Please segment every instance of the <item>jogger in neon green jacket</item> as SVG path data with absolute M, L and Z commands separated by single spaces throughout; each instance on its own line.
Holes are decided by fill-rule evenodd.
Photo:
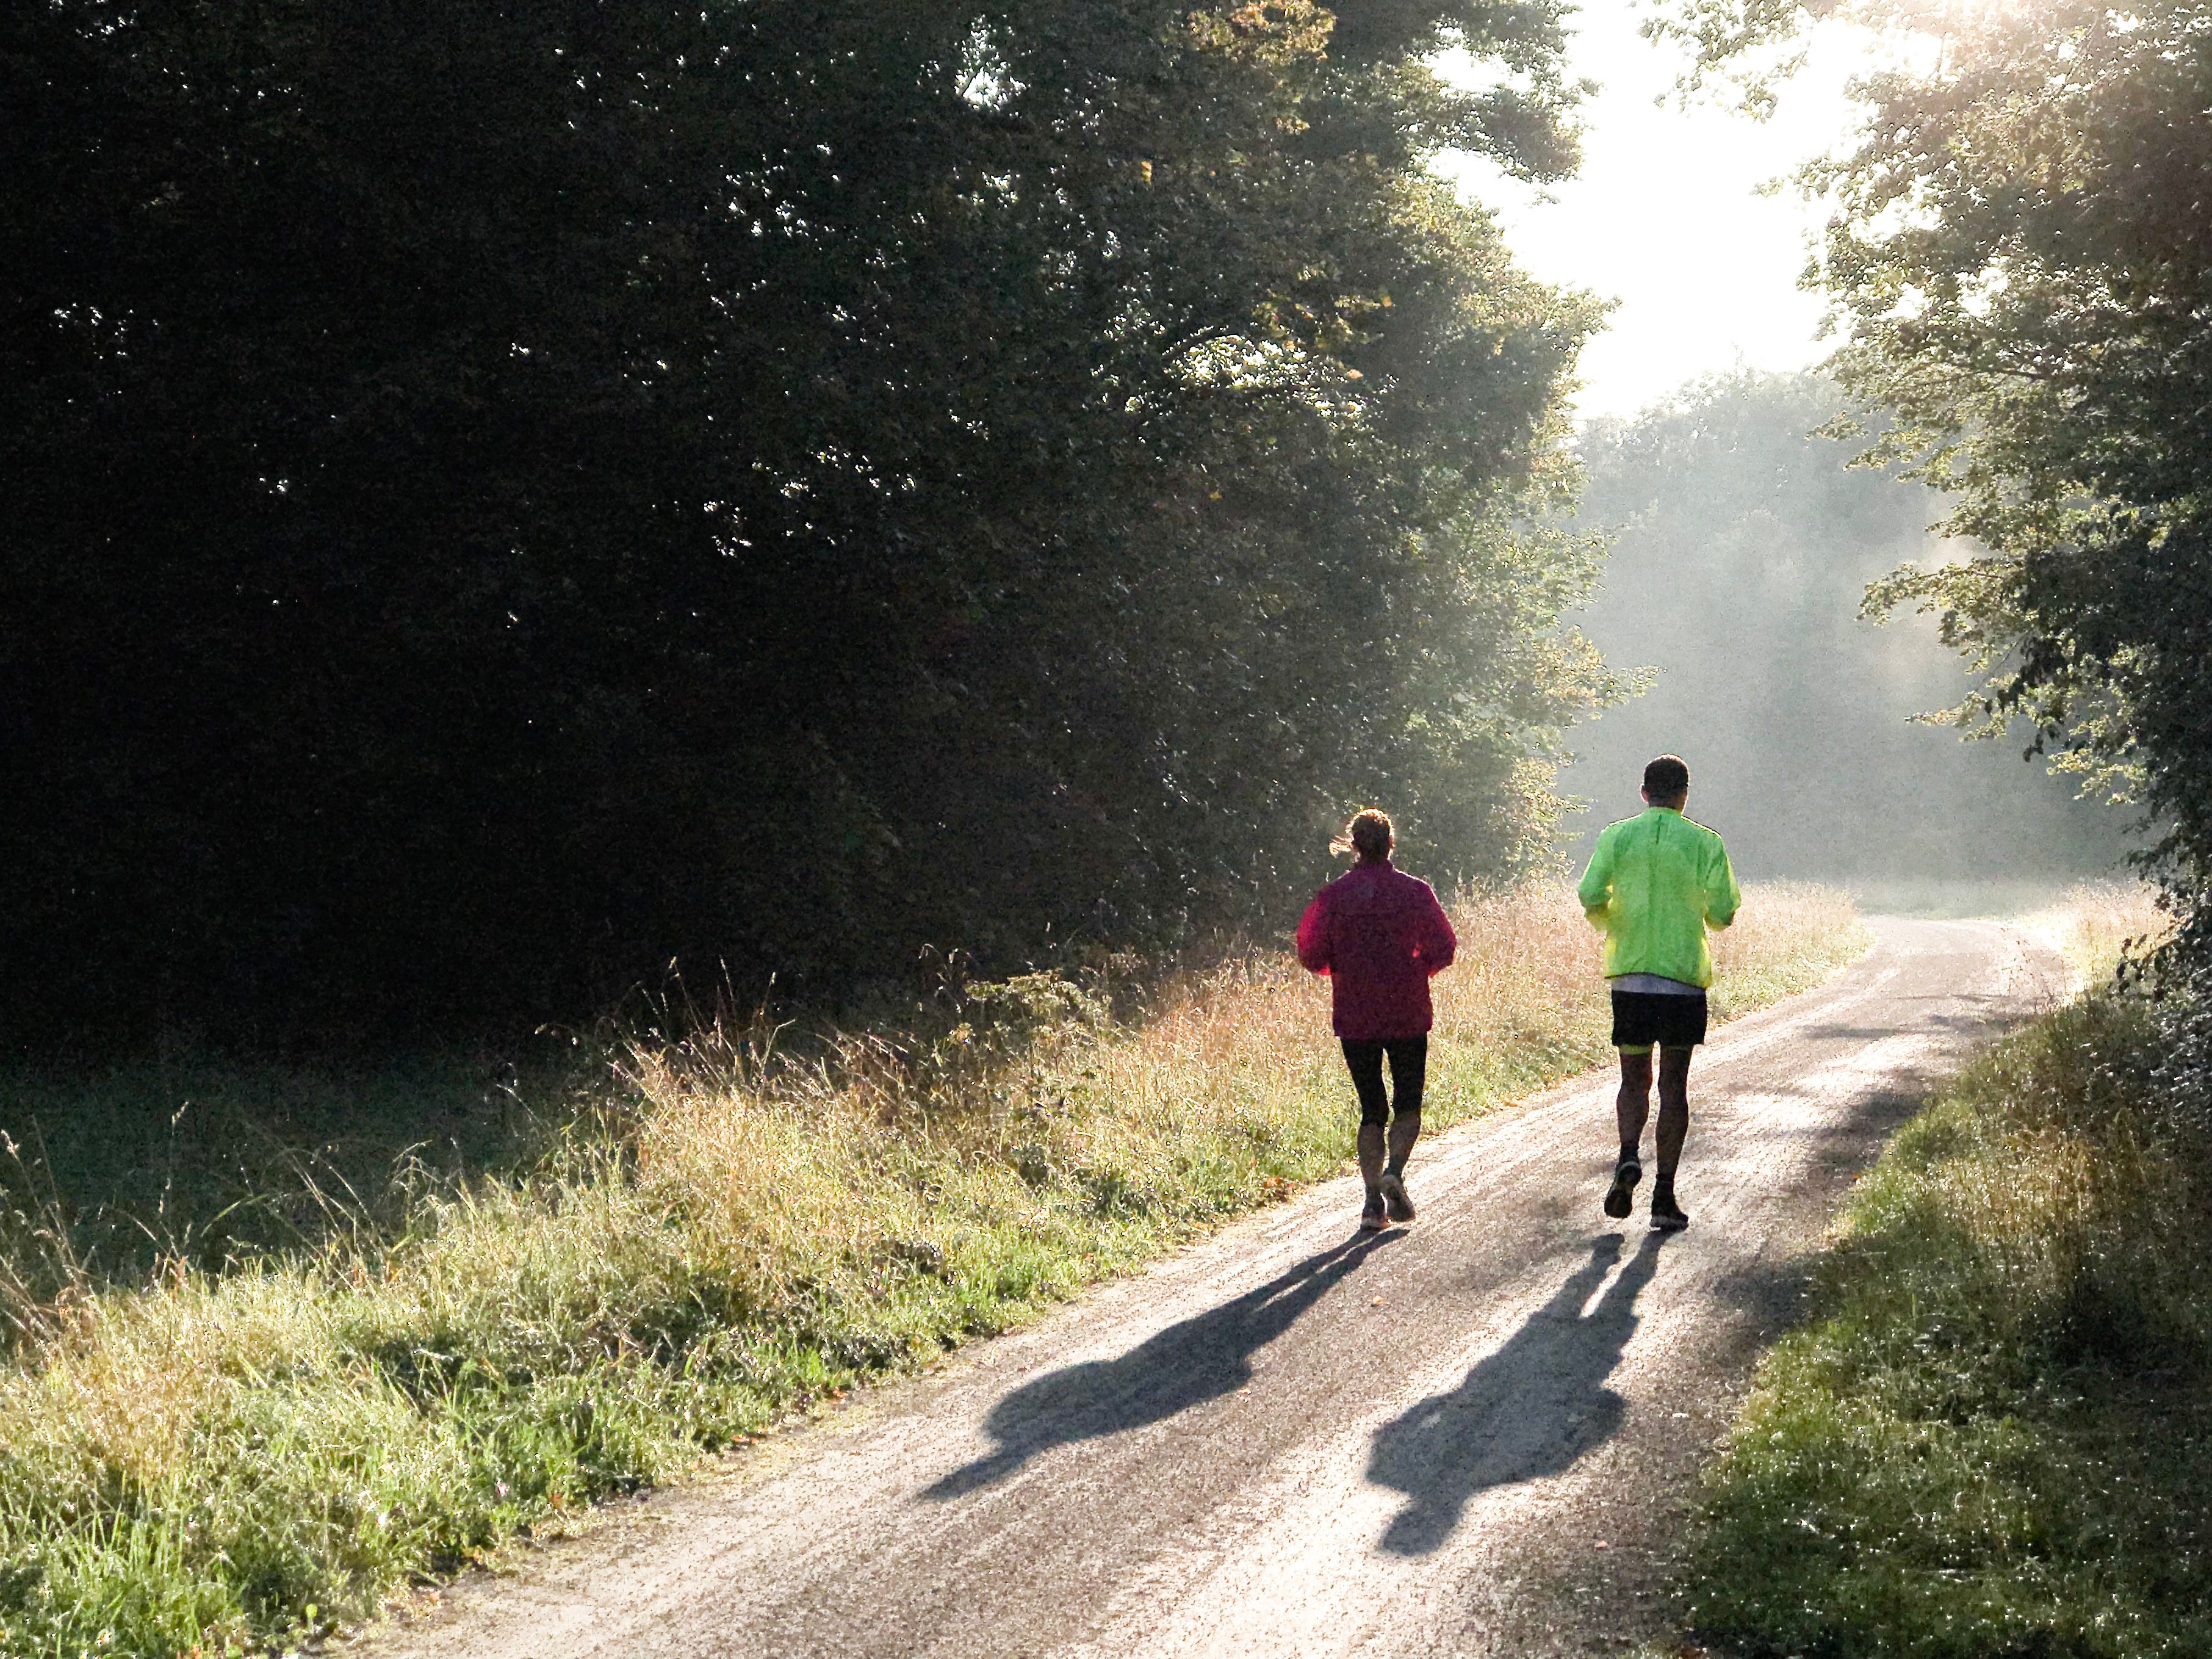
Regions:
M 1637 817 L 1612 824 L 1601 833 L 1577 894 L 1588 917 L 1606 936 L 1603 971 L 1608 979 L 1637 974 L 1657 975 L 1698 988 L 1710 986 L 1713 969 L 1706 930 L 1728 927 L 1741 904 L 1741 894 L 1722 840 L 1716 833 L 1684 817 L 1680 807 L 1659 802 Z
M 1688 790 L 1688 768 L 1678 757 L 1667 754 L 1646 766 L 1643 792 L 1647 811 L 1606 827 L 1577 893 L 1589 921 L 1605 933 L 1604 971 L 1610 982 L 1613 1016 L 1613 1040 L 1620 1055 L 1621 1084 L 1616 1104 L 1621 1153 L 1603 1207 L 1609 1217 L 1626 1218 L 1641 1174 L 1639 1142 L 1649 1113 L 1653 1047 L 1660 1050 L 1657 1168 L 1651 1203 L 1653 1226 L 1676 1231 L 1688 1223 L 1674 1195 L 1674 1179 L 1687 1124 L 1686 1078 L 1693 1048 L 1705 1040 L 1712 961 L 1706 932 L 1730 924 L 1741 901 L 1739 888 L 1720 836 L 1682 816 Z

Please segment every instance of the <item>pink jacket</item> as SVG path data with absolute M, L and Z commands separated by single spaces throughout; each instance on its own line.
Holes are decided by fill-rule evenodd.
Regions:
M 1357 866 L 1319 891 L 1299 923 L 1296 941 L 1299 960 L 1309 970 L 1332 978 L 1334 1030 L 1340 1038 L 1371 1040 L 1407 1037 L 1427 1033 L 1434 1022 L 1427 979 L 1453 963 L 1457 940 L 1429 884 L 1400 872 L 1386 862 Z

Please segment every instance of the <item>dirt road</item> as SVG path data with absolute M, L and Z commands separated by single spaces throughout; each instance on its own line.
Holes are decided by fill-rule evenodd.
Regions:
M 1605 1220 L 1598 1206 L 1611 1156 L 1610 1080 L 1595 1074 L 1424 1146 L 1412 1178 L 1420 1222 L 1376 1239 L 1356 1237 L 1357 1181 L 1332 1181 L 916 1382 L 890 1387 L 823 1424 L 746 1454 L 732 1476 L 659 1497 L 595 1536 L 547 1552 L 513 1580 L 461 1588 L 434 1619 L 376 1638 L 374 1652 L 441 1659 L 691 1659 L 710 1656 L 872 1659 L 877 1656 L 1612 1655 L 1669 1628 L 1666 1572 L 1696 1469 L 1729 1418 L 1762 1341 L 1790 1318 L 1805 1261 L 1843 1188 L 1938 1076 L 1993 1027 L 2057 993 L 2062 966 L 2020 933 L 1996 923 L 1881 921 L 1875 950 L 1823 989 L 1721 1030 L 1692 1074 L 1693 1131 L 1679 1188 L 1694 1225 L 1672 1237 Z

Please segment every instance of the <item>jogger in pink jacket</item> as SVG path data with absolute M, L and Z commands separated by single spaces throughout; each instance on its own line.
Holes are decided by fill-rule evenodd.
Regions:
M 1395 832 L 1388 814 L 1371 807 L 1357 813 L 1332 850 L 1358 854 L 1355 867 L 1320 890 L 1301 919 L 1297 936 L 1297 954 L 1304 967 L 1332 980 L 1333 1028 L 1341 1042 L 1362 1112 L 1357 1152 L 1367 1192 L 1360 1227 L 1369 1232 L 1416 1217 L 1402 1178 L 1407 1161 L 1419 1133 L 1428 1036 L 1434 1018 L 1427 979 L 1453 963 L 1457 940 L 1430 885 L 1397 870 L 1391 863 Z M 1395 1099 L 1384 1091 L 1382 1066 L 1387 1054 Z

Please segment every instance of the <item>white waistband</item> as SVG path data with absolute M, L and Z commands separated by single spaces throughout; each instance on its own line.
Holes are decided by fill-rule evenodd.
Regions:
M 1612 989 L 1634 993 L 1674 995 L 1705 995 L 1704 987 L 1653 973 L 1638 973 L 1615 976 L 1609 981 Z

